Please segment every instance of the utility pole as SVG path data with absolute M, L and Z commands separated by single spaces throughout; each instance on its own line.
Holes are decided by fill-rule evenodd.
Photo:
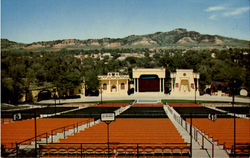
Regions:
M 195 105 L 196 103 L 196 95 L 197 89 L 197 85 L 195 83 Z
M 36 109 L 35 107 L 34 116 L 34 121 L 35 135 L 35 157 L 37 157 L 37 128 L 36 115 Z
M 102 103 L 102 87 L 100 88 L 101 94 L 101 105 Z
M 233 157 L 236 157 L 236 152 L 235 154 L 236 146 L 236 125 L 235 110 L 235 104 L 234 106 L 235 102 L 235 85 L 236 81 L 234 79 L 233 83 L 232 96 L 232 106 L 234 113 L 233 111 L 234 115 L 234 140 L 233 153 Z
M 192 157 L 192 112 L 190 115 L 190 149 L 191 149 L 190 153 L 190 157 Z
M 54 112 L 55 110 L 55 116 L 56 114 L 56 89 L 52 90 L 54 91 L 54 97 L 55 103 L 55 107 Z
M 109 158 L 110 152 L 109 153 L 110 148 L 109 133 L 109 124 L 113 122 L 111 121 L 115 121 L 115 113 L 102 113 L 101 116 L 101 121 L 106 123 L 107 125 L 107 138 L 108 152 L 107 154 L 108 158 Z

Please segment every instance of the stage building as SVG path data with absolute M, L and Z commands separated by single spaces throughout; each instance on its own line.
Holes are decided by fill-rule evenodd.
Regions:
M 101 90 L 102 95 L 128 95 L 127 93 L 129 85 L 128 83 L 129 77 L 129 75 L 121 75 L 117 72 L 110 72 L 106 75 L 99 75 L 98 78 L 100 81 Z
M 196 91 L 196 95 L 199 96 L 199 77 L 200 77 L 199 73 L 194 73 L 192 69 L 177 69 L 176 72 L 173 72 L 170 74 L 171 78 L 171 91 L 170 95 L 175 96 L 194 96 Z
M 166 77 L 165 72 L 165 68 L 134 68 L 132 71 L 133 74 L 132 74 L 134 82 L 134 93 L 145 92 L 159 92 L 164 94 L 165 88 L 165 79 Z

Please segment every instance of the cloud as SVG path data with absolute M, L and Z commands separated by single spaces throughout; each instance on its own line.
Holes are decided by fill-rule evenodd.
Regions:
M 229 12 L 222 13 L 224 14 L 222 15 L 227 17 L 228 16 L 232 16 L 241 14 L 248 11 L 249 9 L 250 11 L 250 7 L 240 7 L 242 8 L 237 8 Z
M 213 15 L 209 16 L 210 21 L 211 20 L 216 20 L 214 19 L 218 16 L 216 15 Z
M 239 15 L 249 11 L 250 9 L 249 5 L 248 7 L 231 8 L 229 8 L 222 6 L 211 6 L 213 7 L 208 7 L 205 11 L 210 13 L 210 17 L 209 15 L 208 19 L 213 20 L 214 20 L 219 17 L 227 17 Z
M 208 12 L 219 11 L 227 9 L 226 8 L 222 6 L 211 6 L 213 7 L 209 7 L 204 11 Z

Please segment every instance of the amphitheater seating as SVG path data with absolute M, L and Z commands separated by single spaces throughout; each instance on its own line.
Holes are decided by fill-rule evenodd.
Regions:
M 129 143 L 174 143 L 172 142 L 180 143 L 184 143 L 184 140 L 180 136 L 175 128 L 169 119 L 117 119 L 116 121 L 110 124 L 110 142 Z M 105 123 L 101 123 L 97 125 L 82 132 L 78 133 L 73 136 L 70 136 L 66 139 L 61 140 L 60 142 L 65 143 L 75 143 L 79 142 L 84 143 L 107 143 L 107 128 Z
M 1 118 L 1 124 L 6 124 L 13 123 L 13 121 L 14 123 L 13 118 Z
M 214 122 L 206 118 L 196 118 L 192 120 L 193 125 L 195 126 L 210 137 L 215 141 L 216 141 L 226 149 L 233 150 L 234 138 L 234 122 L 233 118 L 217 118 Z M 249 153 L 250 151 L 249 147 L 250 143 L 250 134 L 249 136 L 250 130 L 250 120 L 248 119 L 237 118 L 236 121 L 236 152 L 243 152 L 245 151 Z M 190 118 L 186 120 L 190 122 Z
M 16 121 L 16 122 L 8 124 L 2 124 L 1 137 L 1 145 L 4 145 L 5 149 L 17 148 L 16 147 L 16 143 L 35 137 L 34 126 L 34 119 L 30 119 L 28 120 Z M 77 124 L 79 122 L 85 123 L 91 119 L 78 119 L 80 118 L 74 119 L 66 119 L 68 118 L 62 119 L 58 119 L 44 118 L 42 119 L 37 119 L 37 136 L 43 134 L 43 133 L 47 133 L 51 134 L 51 130 L 66 126 L 73 124 Z M 63 129 L 55 131 L 56 132 L 62 132 Z M 26 144 L 30 144 L 30 141 L 27 141 Z M 41 136 L 46 138 L 46 135 Z M 73 126 L 70 127 L 73 128 Z M 52 133 L 55 134 L 57 133 Z M 39 137 L 38 140 L 40 139 Z
M 151 154 L 155 155 L 156 153 L 163 155 L 163 153 L 179 153 L 177 154 L 187 153 L 190 151 L 190 147 L 185 143 L 183 139 L 179 134 L 174 126 L 169 119 L 158 119 L 138 118 L 134 119 L 130 118 L 119 118 L 112 122 L 109 126 L 109 142 L 111 143 L 110 148 L 112 152 L 115 151 L 120 154 L 127 156 L 136 156 L 136 151 L 140 149 L 140 153 L 144 155 Z M 47 150 L 47 156 L 52 152 L 51 149 L 57 149 L 57 155 L 62 153 L 58 150 L 61 149 L 63 144 L 66 152 L 69 148 L 75 151 L 75 155 L 80 154 L 76 151 L 82 150 L 85 154 L 89 155 L 90 153 L 94 154 L 103 153 L 107 153 L 107 125 L 103 122 L 90 128 L 75 134 L 74 136 L 69 136 L 68 138 L 59 140 L 61 144 L 53 144 L 41 146 L 42 152 Z M 81 149 L 79 149 L 79 144 L 75 143 L 83 143 Z M 77 146 L 71 146 L 74 142 Z M 66 143 L 71 143 L 70 145 Z M 139 144 L 137 147 L 137 143 Z
M 204 106 L 192 103 L 168 103 L 169 106 L 174 107 L 204 107 Z

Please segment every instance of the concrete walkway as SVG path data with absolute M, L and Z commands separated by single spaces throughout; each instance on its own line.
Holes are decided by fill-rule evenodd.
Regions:
M 181 97 L 171 96 L 167 94 L 157 93 L 153 93 L 150 92 L 146 93 L 140 93 L 134 94 L 127 96 L 116 95 L 110 96 L 102 96 L 102 100 L 104 101 L 109 100 L 141 100 L 145 99 L 150 100 L 160 100 L 164 99 L 173 100 L 188 100 L 193 101 L 195 100 L 194 96 L 183 96 Z M 101 96 L 88 96 L 86 97 L 74 99 L 60 99 L 60 103 L 67 103 L 86 102 L 97 101 L 101 101 Z M 201 100 L 202 101 L 221 101 L 232 102 L 232 97 L 226 97 L 228 96 L 221 97 L 213 96 L 209 96 L 205 95 L 207 96 L 197 96 L 196 99 L 197 101 Z M 248 98 L 242 98 L 236 97 L 235 100 L 236 102 L 249 103 L 250 105 L 250 99 Z M 53 103 L 55 102 L 54 99 L 50 99 L 52 100 L 45 100 L 38 102 L 41 103 Z
M 47 138 L 41 138 L 41 140 L 36 143 L 57 143 L 61 140 L 59 139 L 64 139 L 68 137 L 69 136 L 76 134 L 74 133 L 79 133 L 79 132 L 91 127 L 101 122 L 101 121 L 99 118 L 98 120 L 87 123 L 79 126 L 72 129 L 70 129 L 64 132 L 59 132 L 55 134 L 57 135 L 51 135 Z M 133 105 L 128 105 L 124 107 L 122 107 L 120 108 L 115 111 L 114 111 L 116 116 L 120 115 L 122 113 L 131 107 Z M 27 145 L 19 145 L 19 149 L 31 149 L 35 148 L 35 141 L 32 141 L 31 144 Z M 77 110 L 85 108 L 86 107 L 79 107 Z M 68 110 L 70 111 L 66 111 L 66 112 L 70 112 L 73 110 Z M 49 117 L 47 115 L 43 117 Z M 75 110 L 74 108 L 73 111 Z M 57 114 L 58 116 L 58 113 Z
M 210 158 L 214 153 L 214 157 L 219 158 L 227 158 L 229 157 L 225 150 L 220 146 L 217 146 L 216 144 L 203 133 L 200 131 L 198 132 L 202 133 L 205 137 L 206 136 L 205 141 L 203 137 L 204 143 L 203 145 L 202 142 L 202 137 L 201 135 L 197 136 L 197 140 L 193 137 L 192 138 L 192 157 L 195 158 Z M 173 108 L 167 105 L 164 105 L 164 110 L 178 131 L 185 141 L 186 142 L 190 143 L 190 125 L 191 124 L 187 123 L 187 128 L 185 129 L 179 122 L 181 121 L 186 123 L 180 116 Z M 192 129 L 192 135 L 194 136 L 195 135 L 195 131 L 193 130 L 199 130 L 194 127 Z M 214 151 L 211 149 L 214 148 Z

